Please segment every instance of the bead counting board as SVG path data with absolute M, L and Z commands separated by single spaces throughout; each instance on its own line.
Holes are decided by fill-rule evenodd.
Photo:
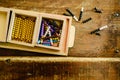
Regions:
M 34 39 L 36 34 L 35 33 L 36 30 L 35 30 L 37 26 L 38 17 L 37 16 L 39 15 L 35 14 L 37 15 L 29 14 L 30 13 L 25 11 L 24 13 L 18 10 L 13 10 L 12 16 L 11 19 L 10 29 L 9 27 L 10 31 L 9 29 L 8 42 L 9 42 L 22 45 L 30 46 L 34 46 L 35 44 L 35 39 Z
M 14 25 L 12 31 L 12 37 L 11 35 L 12 39 L 13 40 L 29 43 L 32 43 L 32 39 L 35 25 L 35 22 L 36 18 L 32 17 L 25 16 L 17 14 L 15 14 Z
M 51 54 L 60 55 L 67 55 L 68 53 L 68 48 L 73 46 L 75 31 L 74 27 L 72 26 L 71 25 L 72 18 L 60 15 L 53 14 L 41 13 L 30 11 L 20 10 L 16 9 L 4 8 L 0 8 L 0 20 L 1 24 L 0 29 L 1 36 L 0 37 L 0 47 L 2 48 L 15 49 L 19 50 L 30 51 L 34 52 Z M 73 39 L 70 39 L 71 38 Z

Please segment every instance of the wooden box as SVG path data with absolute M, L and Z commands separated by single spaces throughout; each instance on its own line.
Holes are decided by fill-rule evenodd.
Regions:
M 29 51 L 33 52 L 44 53 L 58 55 L 68 55 L 68 51 L 69 47 L 72 47 L 74 42 L 75 28 L 76 27 L 72 26 L 71 25 L 72 18 L 70 17 L 59 15 L 53 14 L 41 13 L 29 11 L 21 10 L 11 9 L 7 9 L 11 11 L 12 11 L 10 22 L 9 29 L 8 26 L 4 27 L 5 28 L 8 29 L 8 33 L 7 31 L 3 34 L 7 37 L 7 42 L 4 43 L 0 42 L 0 47 L 3 48 L 13 49 L 20 50 Z M 58 31 L 59 40 L 58 41 L 57 46 L 49 45 L 45 45 L 41 43 L 37 43 L 40 42 L 38 41 L 46 37 L 48 37 L 50 45 L 51 43 L 50 39 L 51 40 L 53 40 L 52 35 L 53 37 L 53 34 L 51 30 L 48 28 L 50 24 L 45 28 L 44 33 L 43 32 L 41 37 L 40 37 L 42 25 L 43 20 L 47 22 L 48 21 L 52 21 L 58 23 L 58 24 L 60 28 Z M 30 38 L 30 41 L 27 39 Z M 41 42 L 44 42 L 45 38 L 44 40 Z M 0 27 L 0 28 L 4 28 L 3 27 Z M 8 15 L 10 15 L 9 12 Z M 6 23 L 7 25 L 9 24 L 7 23 Z M 53 26 L 54 28 L 56 27 L 54 26 Z M 48 29 L 49 33 L 47 31 Z M 50 30 L 51 31 L 51 35 L 50 32 Z M 0 37 L 2 40 L 1 36 Z M 6 21 L 8 21 L 7 19 Z M 24 29 L 25 27 L 25 31 Z M 56 29 L 55 30 L 56 32 Z M 8 37 L 7 35 L 8 34 Z M 31 35 L 33 36 L 30 36 Z M 53 43 L 54 45 L 54 42 Z
M 38 37 L 36 46 L 41 47 L 47 48 L 51 49 L 58 50 L 62 49 L 62 47 L 66 47 L 67 43 L 68 32 L 70 28 L 68 25 L 69 25 L 67 21 L 67 19 L 71 20 L 69 19 L 71 18 L 66 18 L 66 17 L 59 15 L 51 14 L 41 13 L 40 16 L 40 21 L 39 26 Z
M 36 30 L 38 26 L 37 23 L 38 25 L 38 17 L 37 13 L 23 10 L 20 10 L 12 9 L 11 21 L 10 23 L 8 35 L 7 41 L 11 43 L 22 45 L 31 46 L 33 46 L 34 48 L 36 35 Z

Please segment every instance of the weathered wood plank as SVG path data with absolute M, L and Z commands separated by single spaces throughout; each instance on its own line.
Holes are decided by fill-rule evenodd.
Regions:
M 16 57 L 12 58 L 13 57 L 8 57 L 4 58 L 3 56 L 3 59 L 0 59 L 0 79 L 3 80 L 119 80 L 120 78 L 120 62 L 119 58 L 117 59 L 102 58 L 96 59 L 98 58 L 92 58 L 94 59 L 89 58 L 83 59 L 85 58 L 64 58 L 66 57 L 60 58 L 53 58 L 53 60 L 49 58 L 49 60 L 47 57 L 43 58 L 37 58 L 36 56 L 36 59 L 31 57 L 25 58 Z M 66 59 L 65 60 L 65 61 L 62 60 Z M 93 61 L 96 60 L 98 61 Z

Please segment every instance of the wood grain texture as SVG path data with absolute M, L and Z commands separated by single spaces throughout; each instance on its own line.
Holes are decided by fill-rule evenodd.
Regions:
M 0 6 L 3 7 L 21 9 L 34 11 L 41 12 L 57 14 L 59 14 L 68 13 L 64 10 L 67 8 L 70 8 L 73 13 L 78 17 L 79 17 L 79 13 L 82 6 L 84 7 L 84 9 L 82 21 L 90 17 L 92 18 L 92 20 L 84 24 L 81 23 L 81 21 L 77 22 L 74 20 L 72 21 L 72 25 L 74 25 L 76 29 L 75 42 L 74 47 L 69 50 L 69 56 L 73 56 L 90 57 L 119 57 L 120 55 L 120 54 L 115 54 L 114 51 L 116 48 L 120 49 L 120 44 L 119 46 L 120 38 L 119 40 L 120 34 L 119 35 L 120 30 L 119 19 L 115 20 L 113 19 L 112 21 L 110 18 L 113 13 L 117 11 L 119 11 L 120 5 L 120 4 L 119 0 L 102 0 L 104 1 L 96 0 L 88 0 L 90 1 L 84 0 L 71 0 L 67 1 L 61 0 L 33 0 L 35 1 L 29 0 L 0 0 Z M 88 34 L 93 30 L 100 27 L 109 24 L 115 26 L 113 27 L 109 26 L 111 27 L 108 29 L 106 29 L 100 32 L 101 36 L 92 35 Z M 94 7 L 96 7 L 102 10 L 103 13 L 101 14 L 94 13 L 93 10 Z M 2 50 L 1 54 L 4 53 L 8 53 L 4 50 Z M 29 57 L 29 52 L 27 53 L 28 52 L 24 53 L 27 54 Z M 117 27 L 116 31 L 112 28 L 116 28 Z M 16 55 L 16 56 L 21 54 L 15 54 L 13 54 Z M 11 55 L 13 52 L 15 51 L 11 51 Z M 37 56 L 36 53 L 35 56 Z M 22 52 L 20 52 L 21 53 L 22 55 Z M 34 56 L 34 53 L 33 54 Z
M 78 17 L 79 17 L 79 12 L 82 6 L 85 8 L 82 20 L 84 20 L 92 16 L 92 20 L 90 22 L 83 24 L 82 25 L 80 20 L 80 22 L 72 21 L 72 25 L 74 25 L 76 29 L 75 42 L 75 43 L 74 47 L 69 50 L 69 56 L 73 56 L 74 58 L 72 58 L 68 63 L 67 58 L 69 57 L 63 57 L 67 59 L 62 59 L 58 56 L 35 53 L 22 51 L 5 49 L 1 48 L 0 49 L 0 55 L 3 57 L 0 57 L 0 80 L 120 80 L 120 61 L 119 59 L 116 61 L 112 60 L 108 61 L 103 61 L 98 60 L 102 58 L 97 59 L 97 57 L 103 57 L 104 60 L 106 59 L 105 57 L 114 57 L 114 58 L 118 57 L 118 59 L 120 57 L 120 53 L 114 53 L 115 48 L 116 49 L 120 49 L 120 19 L 119 17 L 111 20 L 111 14 L 112 14 L 117 11 L 120 11 L 120 0 L 0 0 L 0 6 L 3 7 L 21 9 L 35 11 L 49 13 L 57 14 L 61 14 L 66 13 L 65 8 L 70 8 L 74 14 Z M 100 32 L 101 36 L 92 35 L 88 34 L 93 30 L 100 27 L 108 24 L 113 25 L 108 28 Z M 81 56 L 82 57 L 90 57 L 90 59 L 95 60 L 91 57 L 96 57 L 96 61 L 95 62 L 90 60 L 85 62 L 81 60 Z M 49 57 L 55 57 L 59 60 L 61 59 L 60 63 L 55 60 L 56 61 L 51 61 L 52 59 L 45 61 L 43 59 L 45 57 L 49 58 Z M 103 12 L 102 14 L 98 14 L 93 12 L 93 11 L 94 6 L 102 10 Z M 80 60 L 74 61 L 75 56 L 77 56 L 77 58 L 80 58 Z M 7 59 L 7 56 L 14 56 L 10 58 L 8 57 Z M 20 56 L 20 58 L 19 59 L 15 56 Z M 23 55 L 24 56 L 26 60 L 23 59 Z M 40 56 L 44 57 L 41 59 Z M 37 56 L 39 57 L 34 57 Z
M 35 57 L 38 59 L 32 58 L 32 60 L 29 58 L 15 58 L 9 57 L 7 58 L 0 59 L 0 79 L 3 80 L 119 80 L 120 78 L 120 61 L 105 61 L 101 59 L 97 60 L 97 62 L 95 61 L 89 62 L 80 60 L 77 58 L 72 58 L 68 60 L 68 58 L 67 57 L 66 61 L 62 61 L 62 58 L 56 61 L 50 60 L 44 60 L 48 58 L 41 58 L 43 59 Z M 24 61 L 20 60 L 23 59 Z M 76 60 L 78 61 L 73 61 Z M 93 60 L 95 60 L 94 58 Z M 70 60 L 72 61 L 69 61 Z

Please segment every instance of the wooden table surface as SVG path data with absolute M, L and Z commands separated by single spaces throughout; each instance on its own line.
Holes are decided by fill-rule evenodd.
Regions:
M 74 25 L 76 29 L 75 38 L 75 43 L 73 48 L 69 49 L 69 56 L 73 56 L 90 57 L 119 57 L 120 55 L 119 53 L 114 53 L 116 49 L 119 49 L 120 51 L 120 32 L 119 17 L 111 19 L 112 16 L 113 18 L 112 14 L 119 11 L 120 4 L 119 0 L 88 0 L 90 1 L 82 0 L 71 0 L 67 1 L 61 0 L 34 0 L 36 1 L 30 0 L 0 0 L 0 6 L 3 7 L 20 9 L 27 10 L 35 11 L 40 12 L 57 14 L 62 15 L 63 13 L 67 13 L 65 9 L 68 8 L 78 17 L 79 17 L 79 14 L 81 7 L 85 7 L 84 8 L 83 16 L 81 21 L 77 22 L 73 19 L 72 21 L 72 25 Z M 43 54 L 33 53 L 20 51 L 12 50 L 0 49 L 0 55 L 8 55 L 17 56 L 21 55 L 28 56 L 32 55 L 33 56 L 40 56 L 45 54 Z M 101 36 L 94 35 L 88 34 L 92 31 L 104 25 L 109 25 L 109 28 L 106 29 L 100 32 Z M 102 10 L 102 14 L 96 13 L 92 9 L 96 7 L 101 10 Z M 80 23 L 84 20 L 91 17 L 92 19 L 92 20 L 84 24 Z M 47 56 L 52 56 L 50 55 L 44 55 Z M 15 52 L 20 52 L 20 54 L 18 53 Z M 7 54 L 4 54 L 5 53 Z
M 92 57 L 120 57 L 120 53 L 116 54 L 115 52 L 114 54 L 114 50 L 119 49 L 120 51 L 120 26 L 119 21 L 120 23 L 120 18 L 116 18 L 112 19 L 110 18 L 113 13 L 120 10 L 120 0 L 102 0 L 104 1 L 98 0 L 91 0 L 87 1 L 83 0 L 74 0 L 67 1 L 61 0 L 55 1 L 57 0 L 34 0 L 36 1 L 28 0 L 0 0 L 0 6 L 3 7 L 21 9 L 47 13 L 59 14 L 62 15 L 63 13 L 67 13 L 65 9 L 68 8 L 78 17 L 79 17 L 79 14 L 81 7 L 85 7 L 84 8 L 83 16 L 81 21 L 77 22 L 73 19 L 72 23 L 75 27 L 76 28 L 75 39 L 74 47 L 70 49 L 69 50 L 69 56 L 73 56 Z M 27 56 L 31 55 L 35 56 L 42 55 L 44 54 L 32 53 L 28 52 L 24 52 L 20 51 L 20 53 L 20 54 L 13 50 L 0 49 L 0 55 L 4 55 L 4 53 L 6 53 L 5 55 L 25 55 L 23 56 L 27 55 Z M 104 30 L 100 32 L 101 36 L 94 35 L 88 34 L 92 31 L 104 25 L 109 25 L 109 28 Z M 102 14 L 96 13 L 92 9 L 96 7 L 102 10 Z M 84 24 L 83 24 L 80 22 L 86 19 L 89 18 L 90 16 L 92 19 L 92 20 Z M 48 56 L 47 54 L 46 56 Z
M 86 19 L 90 17 L 92 18 L 92 20 L 84 24 L 81 23 L 81 21 L 77 22 L 73 19 L 72 24 L 73 25 L 74 25 L 76 29 L 75 38 L 75 43 L 73 48 L 69 49 L 69 53 L 68 57 L 61 57 L 53 55 L 45 55 L 47 54 L 28 52 L 15 50 L 5 49 L 0 48 L 0 80 L 120 80 L 120 51 L 119 53 L 115 53 L 116 49 L 120 50 L 120 17 L 116 17 L 112 18 L 112 14 L 113 14 L 120 11 L 120 0 L 0 0 L 0 6 L 3 7 L 20 9 L 40 12 L 57 14 L 62 15 L 63 13 L 67 13 L 65 9 L 70 8 L 73 13 L 79 18 L 79 14 L 81 7 L 84 7 L 84 9 L 82 21 Z M 110 27 L 102 31 L 100 31 L 101 36 L 94 35 L 88 34 L 92 31 L 104 25 L 108 25 Z M 101 14 L 93 12 L 93 8 L 97 7 L 98 9 L 103 10 Z M 13 56 L 11 57 L 8 56 Z M 85 59 L 83 58 L 86 57 Z

